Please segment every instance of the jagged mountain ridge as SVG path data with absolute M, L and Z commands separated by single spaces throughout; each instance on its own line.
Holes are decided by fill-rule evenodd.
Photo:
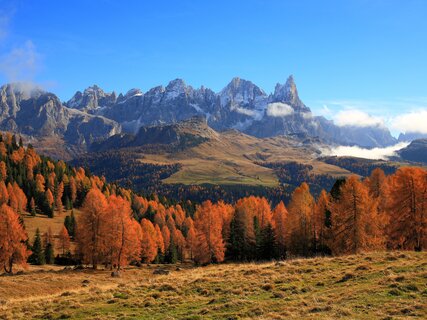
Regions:
M 28 140 L 54 137 L 57 148 L 73 149 L 72 155 L 64 155 L 64 159 L 72 157 L 77 153 L 85 152 L 92 143 L 105 140 L 116 134 L 129 133 L 137 134 L 143 127 L 178 123 L 197 116 L 206 118 L 208 126 L 219 132 L 231 129 L 236 129 L 244 133 L 261 138 L 293 134 L 313 137 L 317 137 L 326 143 L 357 145 L 368 147 L 392 145 L 395 141 L 386 128 L 378 127 L 365 128 L 351 127 L 338 127 L 333 122 L 322 117 L 313 116 L 310 109 L 301 101 L 293 78 L 291 75 L 284 84 L 277 84 L 273 93 L 268 94 L 249 80 L 234 78 L 224 89 L 217 93 L 210 89 L 203 87 L 195 89 L 180 79 L 173 80 L 166 87 L 158 86 L 144 93 L 138 89 L 131 89 L 125 94 L 108 93 L 95 85 L 77 93 L 67 102 L 61 103 L 56 95 L 38 88 L 29 88 L 19 83 L 3 85 L 0 89 L 0 130 L 9 131 L 28 136 Z
M 267 94 L 260 88 L 250 81 L 238 78 L 234 78 L 224 89 L 217 93 L 205 87 L 195 89 L 180 79 L 173 80 L 166 87 L 160 86 L 154 88 L 145 93 L 138 89 L 133 89 L 124 95 L 120 94 L 112 104 L 111 99 L 115 98 L 115 93 L 107 94 L 95 86 L 85 89 L 87 98 L 79 92 L 65 104 L 69 107 L 92 112 L 114 120 L 121 124 L 125 132 L 132 133 L 137 133 L 140 127 L 174 123 L 196 116 L 205 116 L 210 127 L 218 131 L 230 129 L 236 129 L 248 134 L 258 137 L 271 137 L 279 135 L 296 134 L 306 134 L 314 137 L 317 136 L 327 143 L 333 143 L 351 145 L 355 144 L 365 147 L 378 147 L 391 145 L 396 143 L 396 139 L 392 137 L 387 128 L 378 126 L 365 128 L 336 126 L 333 122 L 322 117 L 313 116 L 310 109 L 301 101 L 293 76 L 290 76 L 284 84 L 277 84 L 272 94 Z

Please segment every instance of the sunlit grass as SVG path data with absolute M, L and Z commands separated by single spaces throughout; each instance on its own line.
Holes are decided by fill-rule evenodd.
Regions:
M 127 269 L 121 278 L 111 278 L 109 271 L 85 271 L 29 273 L 19 276 L 0 278 L 0 297 L 3 319 L 67 319 L 255 319 L 283 319 L 287 318 L 308 319 L 386 319 L 423 318 L 427 316 L 425 302 L 427 298 L 427 253 L 405 252 L 383 252 L 332 258 L 299 259 L 280 262 L 212 265 L 205 267 L 194 267 L 190 265 L 181 265 L 178 271 L 175 266 L 164 266 L 170 270 L 170 275 L 152 276 L 155 265 Z M 83 285 L 82 280 L 88 280 L 89 284 Z

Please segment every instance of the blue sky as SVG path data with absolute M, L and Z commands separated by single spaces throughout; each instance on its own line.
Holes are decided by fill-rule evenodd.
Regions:
M 221 89 L 235 76 L 251 80 L 267 92 L 271 92 L 277 82 L 284 82 L 289 74 L 294 74 L 302 100 L 317 113 L 339 121 L 339 112 L 358 111 L 365 113 L 356 120 L 374 121 L 393 126 L 393 132 L 404 131 L 404 127 L 396 127 L 395 118 L 402 113 L 423 114 L 427 107 L 427 1 L 419 0 L 273 1 L 250 0 L 240 1 L 106 1 L 9 1 L 0 0 L 0 83 L 22 80 L 35 82 L 58 94 L 61 99 L 68 100 L 75 91 L 96 83 L 108 91 L 125 92 L 134 86 L 146 90 L 158 84 L 166 85 L 172 79 L 181 78 L 194 87 L 204 85 L 217 91 Z

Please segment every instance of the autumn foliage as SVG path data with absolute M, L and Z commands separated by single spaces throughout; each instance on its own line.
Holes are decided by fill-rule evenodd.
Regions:
M 274 207 L 265 197 L 246 196 L 230 204 L 223 201 L 195 203 L 186 200 L 176 203 L 155 195 L 144 197 L 116 184 L 107 183 L 105 178 L 92 175 L 83 168 L 73 168 L 60 161 L 55 161 L 38 155 L 31 147 L 26 148 L 17 144 L 9 135 L 4 139 L 0 134 L 0 267 L 6 272 L 11 272 L 15 264 L 25 265 L 30 254 L 29 247 L 34 251 L 32 263 L 42 260 L 51 264 L 57 257 L 97 268 L 101 266 L 119 269 L 132 263 L 172 263 L 191 260 L 198 264 L 219 263 L 225 260 L 245 261 L 279 259 L 295 256 L 336 255 L 386 249 L 425 250 L 427 246 L 427 170 L 415 167 L 401 167 L 393 174 L 387 175 L 380 169 L 375 169 L 369 177 L 350 176 L 336 182 L 330 192 L 322 190 L 315 200 L 307 183 L 303 183 L 293 191 L 288 205 L 281 201 Z M 20 216 L 27 212 L 32 215 L 45 214 L 50 217 L 64 214 L 64 226 L 58 234 L 46 232 L 34 242 L 38 245 L 30 246 Z M 64 211 L 69 212 L 78 207 L 80 212 L 77 221 L 73 214 L 65 216 Z M 61 248 L 54 258 L 53 248 Z
M 0 208 L 0 265 L 6 273 L 11 273 L 14 264 L 18 264 L 25 265 L 28 258 L 31 252 L 27 248 L 25 242 L 28 238 L 23 227 L 19 221 L 19 216 L 12 208 L 5 204 L 2 204 Z
M 384 240 L 381 228 L 382 224 L 378 213 L 378 203 L 374 198 L 369 196 L 369 191 L 356 176 L 350 176 L 340 190 L 341 194 L 340 199 L 333 204 L 332 211 L 332 226 L 333 241 L 331 244 L 332 251 L 337 254 L 342 253 L 357 253 L 374 249 L 378 249 L 383 247 Z
M 389 237 L 389 246 L 396 249 L 415 250 L 425 250 L 427 247 L 427 171 L 420 168 L 412 168 L 406 167 L 398 170 L 395 175 L 390 176 L 389 181 L 389 188 L 386 203 L 386 210 L 389 215 L 389 222 L 387 230 Z
M 228 213 L 225 213 L 226 207 L 219 204 L 214 205 L 211 201 L 206 201 L 199 206 L 196 211 L 194 223 L 196 231 L 196 238 L 194 258 L 196 262 L 203 264 L 213 262 L 221 262 L 224 260 L 225 250 L 225 243 L 222 235 L 223 229 L 223 216 Z

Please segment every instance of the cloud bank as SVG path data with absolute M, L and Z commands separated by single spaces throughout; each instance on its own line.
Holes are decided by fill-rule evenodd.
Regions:
M 360 110 L 354 109 L 350 109 L 348 110 L 342 110 L 337 113 L 333 118 L 334 122 L 339 126 L 346 126 L 367 127 L 384 126 L 384 121 L 379 117 L 372 116 L 367 113 Z
M 275 103 L 271 103 L 267 105 L 267 114 L 268 116 L 277 117 L 281 117 L 290 115 L 294 113 L 294 109 L 290 106 L 289 105 L 284 103 L 277 102 Z
M 422 110 L 415 111 L 408 113 L 399 115 L 392 119 L 391 123 L 391 127 L 396 130 L 406 133 L 418 133 L 427 134 L 427 108 Z
M 383 148 L 375 148 L 369 149 L 363 148 L 356 146 L 340 146 L 328 148 L 322 150 L 322 155 L 327 156 L 349 156 L 362 158 L 369 159 L 379 159 L 386 160 L 393 156 L 395 156 L 397 151 L 409 145 L 409 142 L 402 142 L 395 145 Z

